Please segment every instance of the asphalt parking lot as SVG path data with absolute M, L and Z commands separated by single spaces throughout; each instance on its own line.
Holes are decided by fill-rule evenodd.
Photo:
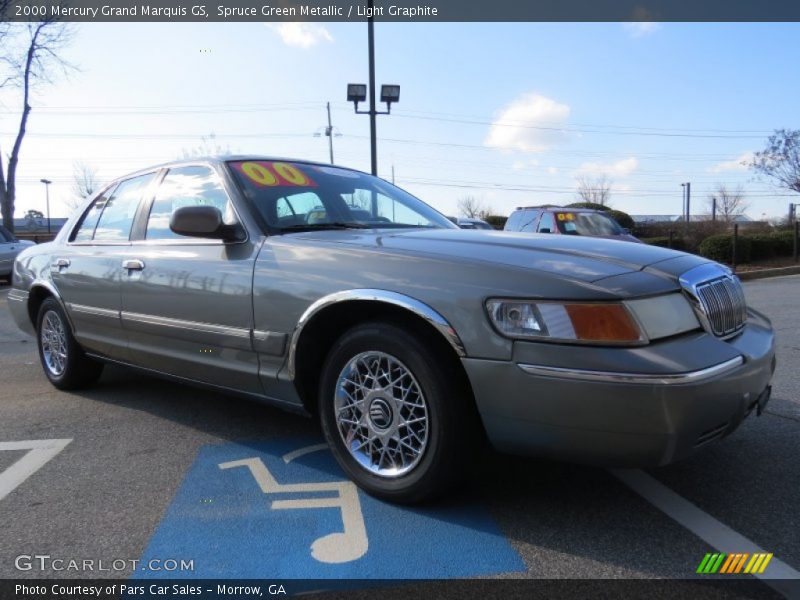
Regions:
M 76 393 L 59 392 L 49 385 L 41 371 L 34 340 L 16 329 L 6 307 L 7 285 L 0 286 L 0 578 L 87 577 L 86 571 L 17 568 L 19 555 L 45 555 L 67 559 L 194 559 L 194 572 L 168 574 L 174 577 L 369 577 L 634 578 L 703 579 L 694 572 L 707 552 L 763 552 L 775 554 L 762 579 L 746 592 L 769 597 L 792 596 L 794 582 L 772 577 L 795 577 L 800 569 L 800 458 L 800 276 L 745 283 L 749 303 L 772 318 L 778 337 L 778 362 L 772 400 L 762 417 L 750 416 L 734 434 L 682 463 L 648 472 L 621 472 L 491 454 L 486 456 L 463 491 L 433 506 L 416 509 L 389 506 L 359 495 L 364 532 L 353 524 L 348 532 L 345 502 L 340 513 L 307 504 L 270 505 L 259 488 L 256 464 L 265 465 L 277 480 L 296 484 L 316 480 L 320 490 L 341 478 L 326 452 L 315 447 L 321 436 L 314 422 L 257 404 L 151 378 L 118 367 L 108 367 L 96 388 Z M 311 557 L 311 543 L 341 528 L 355 549 L 350 561 L 327 560 L 319 547 Z M 40 459 L 21 478 L 2 480 L 2 474 L 33 450 Z M 127 567 L 96 574 L 105 577 L 162 577 L 164 572 L 145 572 Z M 314 521 L 305 517 L 316 510 L 333 518 Z M 359 555 L 358 538 L 370 547 Z M 384 556 L 406 556 L 402 561 L 387 561 Z M 737 547 L 715 548 L 713 540 Z M 419 564 L 406 557 L 419 554 Z

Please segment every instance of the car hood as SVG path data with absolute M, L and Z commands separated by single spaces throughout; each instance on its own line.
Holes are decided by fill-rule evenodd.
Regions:
M 286 236 L 296 240 L 315 240 L 392 252 L 414 253 L 419 255 L 537 270 L 558 275 L 564 278 L 590 282 L 644 270 L 657 275 L 666 275 L 672 278 L 694 266 L 708 261 L 704 259 L 673 250 L 644 244 L 598 238 L 459 229 L 405 230 L 345 230 L 306 232 Z

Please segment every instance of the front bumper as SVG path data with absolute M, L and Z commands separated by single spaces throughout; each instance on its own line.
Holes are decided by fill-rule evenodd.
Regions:
M 519 454 L 543 456 L 602 466 L 639 467 L 662 465 L 684 458 L 708 443 L 730 434 L 753 409 L 759 410 L 768 397 L 769 385 L 774 369 L 774 335 L 767 319 L 753 311 L 743 332 L 726 342 L 702 332 L 637 349 L 569 347 L 516 342 L 512 362 L 463 358 L 488 438 L 498 450 Z

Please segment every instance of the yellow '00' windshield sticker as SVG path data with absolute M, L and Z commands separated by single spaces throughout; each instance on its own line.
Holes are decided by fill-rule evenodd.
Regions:
M 560 221 L 571 221 L 575 219 L 575 215 L 572 213 L 558 213 L 557 216 L 557 220 Z
M 234 169 L 241 173 L 251 182 L 260 187 L 316 187 L 316 183 L 312 181 L 309 177 L 294 164 L 282 162 L 256 161 L 232 162 Z

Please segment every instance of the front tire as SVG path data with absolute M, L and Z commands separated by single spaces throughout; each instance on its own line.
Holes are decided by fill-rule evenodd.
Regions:
M 42 302 L 37 319 L 37 339 L 40 358 L 44 372 L 50 383 L 59 389 L 66 390 L 78 389 L 95 383 L 100 376 L 104 365 L 88 357 L 72 335 L 66 315 L 58 302 L 53 298 L 47 298 Z
M 476 409 L 469 389 L 454 357 L 442 356 L 438 345 L 421 332 L 387 322 L 375 322 L 357 326 L 347 332 L 336 342 L 325 361 L 319 399 L 321 424 L 327 441 L 337 461 L 351 479 L 371 495 L 394 502 L 412 503 L 430 499 L 444 492 L 461 478 L 474 457 L 479 429 Z

